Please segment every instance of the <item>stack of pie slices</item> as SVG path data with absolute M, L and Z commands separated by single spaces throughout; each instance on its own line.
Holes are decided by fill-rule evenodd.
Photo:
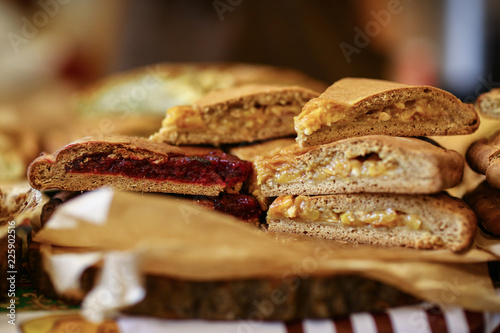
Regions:
M 450 196 L 442 191 L 458 184 L 462 178 L 465 159 L 457 152 L 445 149 L 417 136 L 470 134 L 478 128 L 479 120 L 473 106 L 462 103 L 454 96 L 437 88 L 425 86 L 412 86 L 377 80 L 346 78 L 335 83 L 317 98 L 310 100 L 295 119 L 298 145 L 287 146 L 272 156 L 256 158 L 254 162 L 254 192 L 264 197 L 277 197 L 269 207 L 267 221 L 270 231 L 296 233 L 351 242 L 430 249 L 463 250 L 471 244 L 476 226 L 476 218 L 472 210 L 461 200 Z
M 259 140 L 294 135 L 294 117 L 300 113 L 304 104 L 320 94 L 306 88 L 286 85 L 253 84 L 211 92 L 192 104 L 169 108 L 160 130 L 150 138 L 119 136 L 87 137 L 67 145 L 52 154 L 43 154 L 31 163 L 28 172 L 28 180 L 33 187 L 40 190 L 89 191 L 105 186 L 109 186 L 118 190 L 178 194 L 207 207 L 229 213 L 242 219 L 258 224 L 262 210 L 256 198 L 242 192 L 242 187 L 252 173 L 252 164 L 220 149 L 219 144 L 242 144 Z
M 463 177 L 464 159 L 459 153 L 445 149 L 417 136 L 470 134 L 479 127 L 479 119 L 474 107 L 463 103 L 450 93 L 428 86 L 412 86 L 378 80 L 346 78 L 335 83 L 321 94 L 300 86 L 259 84 L 246 85 L 210 92 L 193 103 L 168 109 L 160 129 L 148 139 L 122 136 L 85 138 L 64 147 L 55 153 L 42 155 L 29 166 L 28 177 L 33 188 L 44 190 L 88 191 L 105 186 L 128 191 L 171 193 L 188 195 L 197 202 L 211 208 L 236 212 L 245 220 L 258 221 L 257 196 L 262 207 L 272 198 L 276 198 L 269 208 L 267 220 L 270 231 L 300 233 L 324 238 L 374 244 L 432 249 L 442 248 L 460 251 L 470 244 L 475 228 L 475 214 L 460 200 L 441 192 L 458 184 Z M 232 148 L 225 152 L 218 146 L 233 143 Z M 242 146 L 256 141 L 273 140 L 256 145 Z M 253 196 L 243 193 L 248 183 Z M 284 137 L 295 135 L 297 143 Z

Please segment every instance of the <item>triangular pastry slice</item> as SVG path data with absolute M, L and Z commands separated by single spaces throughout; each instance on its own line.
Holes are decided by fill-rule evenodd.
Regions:
M 463 156 L 455 151 L 442 148 L 420 139 L 375 135 L 351 138 L 319 146 L 299 149 L 298 145 L 287 147 L 274 157 L 258 158 L 254 161 L 254 187 L 259 188 L 262 196 L 271 197 L 288 194 L 297 195 L 305 194 L 309 195 L 369 192 L 374 193 L 435 193 L 457 185 L 463 176 L 464 160 Z
M 242 161 L 236 157 L 211 148 L 188 147 L 180 148 L 161 143 L 152 142 L 145 138 L 114 136 L 96 138 L 86 138 L 68 145 L 53 154 L 44 154 L 33 161 L 28 170 L 28 180 L 33 187 L 41 190 L 58 189 L 72 191 L 85 191 L 107 186 L 121 190 L 148 192 L 172 193 L 215 196 L 222 192 L 237 193 L 252 172 L 251 162 Z
M 209 93 L 191 105 L 178 106 L 168 109 L 160 130 L 150 137 L 153 141 L 179 145 L 202 144 L 212 144 L 212 145 L 249 142 L 294 135 L 294 117 L 298 115 L 305 103 L 320 94 L 311 90 L 296 86 L 247 85 L 245 86 L 214 91 Z
M 473 106 L 463 103 L 453 95 L 445 91 L 429 86 L 414 86 L 386 81 L 360 78 L 345 78 L 336 82 L 317 98 L 311 100 L 304 106 L 302 111 L 295 120 L 295 127 L 297 134 L 297 142 L 302 146 L 309 146 L 323 144 L 350 137 L 374 134 L 401 136 L 460 135 L 474 132 L 479 127 L 479 119 Z
M 476 218 L 472 210 L 462 201 L 443 193 L 432 195 L 415 195 L 369 194 L 342 194 L 323 196 L 280 196 L 273 202 L 268 211 L 267 220 L 269 231 L 305 234 L 316 237 L 358 243 L 374 244 L 388 246 L 401 246 L 425 249 L 448 249 L 454 251 L 461 251 L 471 244 L 476 228 Z

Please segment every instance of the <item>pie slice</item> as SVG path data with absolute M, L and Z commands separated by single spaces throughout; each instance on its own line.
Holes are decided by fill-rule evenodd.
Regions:
M 161 142 L 178 145 L 193 144 L 214 144 L 250 142 L 286 136 L 295 135 L 293 118 L 299 114 L 305 103 L 319 94 L 311 90 L 296 86 L 247 85 L 245 86 L 210 92 L 191 105 L 178 106 L 168 109 L 160 131 L 150 137 L 152 141 Z
M 492 187 L 485 181 L 478 185 L 475 189 L 467 193 L 463 198 L 466 203 L 470 206 L 477 216 L 478 221 L 478 225 L 482 230 L 488 234 L 496 237 L 500 237 L 500 190 Z
M 442 148 L 416 138 L 405 138 L 380 135 L 351 138 L 320 146 L 299 149 L 292 146 L 283 150 L 280 154 L 266 158 L 259 158 L 254 161 L 254 182 L 264 197 L 273 197 L 287 194 L 296 195 L 309 195 L 368 192 L 377 193 L 417 193 L 424 194 L 435 193 L 458 184 L 462 178 L 464 165 L 464 157 L 455 151 Z
M 386 81 L 358 78 L 345 78 L 336 82 L 317 98 L 310 100 L 303 108 L 302 112 L 295 118 L 295 127 L 297 134 L 297 142 L 302 146 L 312 146 L 331 142 L 350 137 L 375 134 L 402 136 L 460 135 L 474 132 L 479 127 L 479 119 L 473 106 L 464 103 L 448 92 L 429 86 L 413 86 Z
M 454 251 L 463 250 L 471 244 L 476 228 L 476 218 L 473 211 L 462 201 L 443 193 L 431 195 L 413 195 L 371 194 L 364 193 L 360 194 L 342 194 L 323 196 L 279 196 L 268 209 L 267 220 L 270 232 L 283 232 L 305 234 L 316 237 L 358 243 L 374 244 L 388 246 L 400 246 L 424 249 L 448 249 Z
M 483 138 L 472 143 L 468 149 L 466 154 L 466 158 L 469 165 L 473 170 L 481 174 L 486 175 L 486 179 L 490 185 L 496 188 L 500 188 L 500 131 L 498 131 L 486 138 Z
M 500 119 L 500 88 L 496 88 L 480 95 L 476 101 L 476 105 L 480 113 L 484 116 L 488 118 L 495 119 Z
M 237 193 L 252 171 L 251 163 L 213 149 L 188 147 L 182 149 L 165 144 L 152 142 L 145 138 L 114 136 L 97 138 L 89 137 L 68 145 L 53 154 L 44 154 L 33 161 L 28 169 L 28 180 L 33 187 L 40 190 L 57 189 L 72 191 L 84 191 L 91 190 L 104 186 L 108 186 L 121 190 L 217 196 L 220 192 Z

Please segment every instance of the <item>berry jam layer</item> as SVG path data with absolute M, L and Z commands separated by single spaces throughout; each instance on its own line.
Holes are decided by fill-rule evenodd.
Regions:
M 249 195 L 239 194 L 222 194 L 217 197 L 203 197 L 195 196 L 194 198 L 196 202 L 206 207 L 231 215 L 248 222 L 258 222 L 263 212 L 259 203 L 255 197 Z
M 79 157 L 67 164 L 65 168 L 66 172 L 73 173 L 82 173 L 115 175 L 119 175 L 137 179 L 149 179 L 157 181 L 169 181 L 210 186 L 211 185 L 218 185 L 230 187 L 243 182 L 249 177 L 252 171 L 252 167 L 251 162 L 243 161 L 232 155 L 221 153 L 213 152 L 206 155 L 198 156 L 174 155 L 165 156 L 165 160 L 156 160 L 153 162 L 148 159 L 137 159 L 128 157 L 124 158 L 115 154 L 101 153 L 91 154 Z

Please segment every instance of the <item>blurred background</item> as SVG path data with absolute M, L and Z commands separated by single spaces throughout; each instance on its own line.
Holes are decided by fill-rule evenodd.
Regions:
M 389 79 L 407 83 L 430 84 L 444 88 L 464 99 L 473 99 L 479 92 L 491 89 L 488 85 L 500 86 L 500 23 L 496 16 L 500 13 L 500 2 L 493 0 L 446 0 L 442 1 L 422 0 L 356 0 L 352 1 L 260 0 L 195 0 L 191 1 L 169 0 L 107 0 L 0 0 L 0 98 L 4 100 L 32 92 L 58 80 L 71 85 L 81 86 L 109 73 L 157 62 L 172 61 L 224 61 L 253 62 L 292 67 L 330 84 L 344 76 L 358 76 Z
M 35 157 L 41 150 L 50 151 L 68 142 L 67 133 L 60 133 L 54 129 L 65 128 L 74 118 L 72 98 L 78 90 L 110 74 L 158 62 L 242 62 L 275 65 L 299 70 L 329 85 L 340 78 L 349 76 L 388 79 L 404 83 L 433 85 L 448 90 L 467 102 L 472 102 L 482 93 L 500 85 L 500 0 L 354 0 L 350 1 L 330 0 L 190 0 L 0 0 L 0 133 L 14 129 L 19 133 L 33 132 L 40 140 L 32 144 Z M 22 141 L 12 134 L 8 140 L 0 135 L 0 149 L 20 150 L 14 146 Z M 19 158 L 29 162 L 33 154 Z

